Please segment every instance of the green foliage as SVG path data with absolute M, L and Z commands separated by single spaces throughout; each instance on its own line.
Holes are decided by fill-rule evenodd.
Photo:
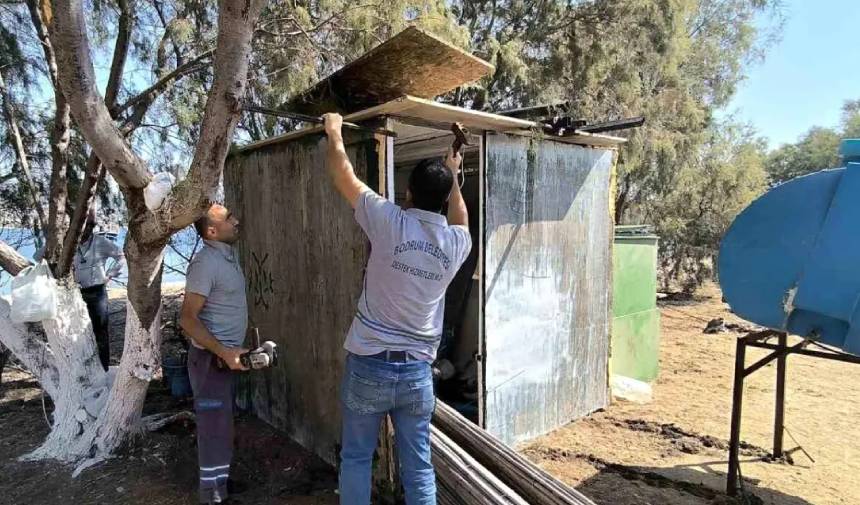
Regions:
M 767 178 L 764 166 L 766 155 L 766 143 L 756 136 L 751 128 L 727 121 L 710 129 L 700 155 L 694 162 L 682 167 L 676 177 L 676 183 L 659 198 L 651 198 L 643 219 L 654 224 L 661 243 L 660 263 L 661 279 L 664 289 L 672 289 L 676 284 L 688 292 L 712 276 L 720 240 L 735 216 L 767 188 Z
M 496 72 L 479 82 L 467 85 L 440 99 L 457 105 L 492 111 L 549 102 L 568 101 L 570 114 L 593 122 L 637 115 L 647 116 L 645 127 L 625 133 L 629 141 L 619 154 L 617 221 L 652 223 L 662 236 L 661 261 L 670 277 L 698 280 L 707 275 L 706 260 L 715 253 L 720 235 L 735 214 L 764 186 L 762 145 L 746 127 L 713 121 L 714 111 L 728 103 L 748 64 L 757 60 L 781 26 L 780 0 L 378 0 L 371 2 L 337 0 L 268 1 L 258 24 L 253 43 L 248 100 L 273 108 L 412 23 L 495 64 Z M 134 1 L 132 52 L 119 102 L 123 102 L 187 60 L 214 46 L 217 18 L 215 3 L 198 0 Z M 132 137 L 133 146 L 158 170 L 175 170 L 188 164 L 198 132 L 212 78 L 211 68 L 183 78 L 152 105 L 143 126 Z M 92 4 L 96 67 L 108 68 L 118 13 L 115 2 L 88 0 Z M 245 113 L 240 123 L 240 141 L 264 138 L 297 126 L 289 121 Z M 860 122 L 855 115 L 845 122 L 860 134 Z M 47 158 L 48 148 L 40 144 L 32 149 Z M 23 47 L 38 54 L 30 35 Z M 766 26 L 756 21 L 766 17 L 772 21 Z
M 772 152 L 767 161 L 767 171 L 772 183 L 781 183 L 802 175 L 828 168 L 833 168 L 839 165 L 838 149 L 841 137 L 839 133 L 832 129 L 817 127 L 812 127 L 797 143 L 784 145 Z
M 850 100 L 843 103 L 841 125 L 841 134 L 843 138 L 860 138 L 860 99 Z
M 645 126 L 625 134 L 629 140 L 619 155 L 616 218 L 617 223 L 652 223 L 662 236 L 661 258 L 667 283 L 679 281 L 690 287 L 707 276 L 711 267 L 705 259 L 715 255 L 720 237 L 736 213 L 751 200 L 751 194 L 761 190 L 760 142 L 753 140 L 745 127 L 714 123 L 713 113 L 728 102 L 744 74 L 745 66 L 760 59 L 783 25 L 779 0 L 599 0 L 575 2 L 553 2 L 476 0 L 453 2 L 452 11 L 470 29 L 473 50 L 497 64 L 497 73 L 473 87 L 451 95 L 449 101 L 489 110 L 563 101 L 570 102 L 569 114 L 592 121 L 643 115 L 647 118 Z M 766 16 L 771 21 L 766 26 L 756 21 Z M 757 155 L 740 155 L 754 147 Z M 729 166 L 727 158 L 744 165 Z M 691 208 L 689 202 L 704 202 Z
M 356 2 L 344 0 L 310 0 L 292 5 L 286 2 L 270 2 L 262 13 L 254 43 L 256 48 L 252 60 L 251 97 L 253 101 L 271 107 L 277 107 L 314 83 L 410 25 L 415 25 L 461 47 L 469 48 L 468 30 L 456 24 L 444 0 L 383 0 L 376 2 Z M 240 127 L 252 140 L 275 134 L 293 126 L 287 121 L 247 114 Z
M 839 144 L 843 138 L 860 138 L 860 99 L 846 101 L 843 105 L 840 125 L 836 128 L 813 127 L 795 143 L 782 145 L 771 153 L 767 161 L 766 166 L 771 184 L 778 184 L 803 175 L 829 168 L 841 167 L 841 161 L 838 154 Z

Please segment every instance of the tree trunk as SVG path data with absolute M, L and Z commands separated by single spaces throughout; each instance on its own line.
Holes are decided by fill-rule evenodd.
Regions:
M 43 325 L 49 346 L 55 359 L 58 373 L 56 390 L 52 391 L 46 388 L 54 403 L 52 429 L 43 444 L 21 459 L 30 460 L 53 458 L 65 462 L 76 462 L 81 456 L 75 453 L 75 443 L 81 433 L 85 433 L 101 410 L 106 400 L 109 386 L 109 374 L 104 372 L 100 363 L 86 306 L 77 287 L 73 282 L 58 284 L 58 314 L 56 318 L 44 321 Z
M 140 417 L 148 386 L 160 364 L 161 333 L 160 328 L 161 304 L 161 278 L 165 243 L 144 248 L 139 247 L 132 227 L 127 238 L 125 250 L 129 271 L 129 278 L 126 322 L 124 340 L 123 358 L 119 367 L 105 407 L 98 419 L 83 436 L 76 450 L 77 456 L 97 459 L 107 457 L 123 443 L 140 432 Z
M 47 389 L 55 404 L 51 431 L 42 445 L 21 458 L 27 460 L 53 459 L 63 462 L 85 465 L 108 457 L 125 442 L 141 432 L 140 417 L 148 385 L 159 366 L 161 337 L 160 331 L 161 277 L 164 244 L 139 250 L 131 231 L 126 247 L 130 281 L 128 295 L 124 350 L 121 365 L 106 373 L 102 370 L 85 305 L 76 286 L 59 285 L 59 314 L 56 319 L 43 322 L 48 343 L 57 362 L 56 386 Z M 39 370 L 37 350 L 29 368 Z M 8 333 L 0 324 L 0 335 L 7 341 Z M 48 376 L 48 371 L 37 375 Z
M 10 354 L 11 356 L 11 351 L 0 344 L 0 385 L 2 385 L 2 377 L 5 367 L 5 366 L 8 361 Z
M 143 160 L 136 156 L 124 137 L 129 131 L 117 128 L 105 103 L 98 94 L 86 31 L 84 4 L 81 0 L 54 0 L 52 16 L 45 16 L 56 53 L 59 83 L 76 122 L 95 153 L 123 190 L 128 207 L 129 227 L 125 247 L 129 279 L 124 348 L 120 366 L 106 373 L 101 369 L 87 311 L 77 286 L 66 276 L 59 284 L 59 316 L 43 323 L 48 343 L 10 321 L 8 303 L 0 299 L 0 338 L 37 377 L 56 404 L 51 432 L 43 444 L 24 459 L 50 459 L 79 464 L 78 471 L 108 456 L 141 430 L 141 413 L 147 388 L 159 365 L 160 351 L 161 279 L 164 249 L 172 233 L 192 223 L 203 211 L 215 191 L 240 112 L 244 95 L 254 23 L 264 3 L 260 0 L 220 0 L 215 75 L 203 119 L 194 158 L 187 179 L 181 182 L 158 211 L 145 208 L 142 191 L 152 178 Z M 146 93 L 141 106 L 136 106 L 128 125 L 139 122 L 153 95 L 162 91 L 161 87 L 202 65 L 203 54 L 198 61 L 165 77 Z M 0 241 L 0 266 L 15 274 L 27 262 Z M 96 158 L 88 168 L 88 177 L 99 172 Z M 131 2 L 120 2 L 121 6 L 129 7 Z

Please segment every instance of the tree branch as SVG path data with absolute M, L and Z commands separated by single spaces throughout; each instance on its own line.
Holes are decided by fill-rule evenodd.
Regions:
M 10 304 L 0 297 L 0 337 L 4 346 L 8 348 L 36 378 L 50 397 L 57 398 L 59 391 L 59 374 L 55 356 L 47 344 L 24 326 L 12 323 L 10 316 Z
M 129 119 L 125 122 L 121 128 L 124 133 L 130 123 L 140 124 L 146 111 L 151 104 L 166 90 L 169 85 L 187 75 L 207 67 L 212 63 L 204 61 L 213 55 L 214 51 L 210 50 L 203 53 L 183 64 L 161 78 L 154 84 L 145 90 L 114 109 L 117 116 L 128 110 L 133 108 L 132 114 Z
M 54 14 L 51 37 L 56 52 L 61 87 L 71 107 L 71 111 L 84 135 L 94 151 L 119 184 L 126 188 L 143 189 L 152 178 L 145 164 L 132 150 L 115 124 L 96 87 L 96 81 L 84 19 L 83 0 L 55 0 L 54 5 Z
M 104 167 L 96 155 L 92 153 L 88 158 L 83 181 L 77 195 L 75 210 L 69 224 L 69 230 L 56 266 L 57 277 L 63 277 L 70 272 L 75 251 L 77 247 L 86 222 L 86 218 L 95 198 L 98 184 L 103 178 L 105 173 Z
M 14 277 L 16 275 L 23 269 L 31 265 L 32 263 L 5 242 L 0 239 L 0 267 Z
M 1 68 L 0 71 L 0 99 L 3 103 L 3 114 L 7 123 L 10 140 L 12 142 L 19 168 L 21 173 L 20 182 L 26 186 L 37 214 L 39 225 L 43 231 L 45 228 L 46 219 L 44 209 L 39 200 L 34 181 L 31 174 L 29 163 L 13 108 L 9 91 L 5 83 Z
M 224 163 L 241 110 L 247 79 L 250 52 L 255 23 L 264 2 L 260 0 L 246 0 L 242 2 L 220 0 L 219 5 L 219 23 L 214 80 L 203 117 L 201 131 L 188 177 L 174 188 L 168 207 L 171 232 L 189 225 L 206 209 L 213 198 L 222 173 Z
M 49 36 L 48 29 L 40 9 L 40 0 L 26 0 L 27 5 L 33 25 L 44 51 L 46 64 L 48 71 L 49 77 L 56 91 L 58 84 L 58 72 L 53 49 Z
M 55 115 L 51 138 L 51 153 L 52 167 L 50 183 L 49 211 L 47 228 L 45 228 L 46 248 L 44 256 L 51 265 L 56 262 L 66 235 L 65 221 L 68 192 L 67 178 L 68 162 L 68 150 L 70 139 L 70 108 L 59 86 L 58 73 L 54 49 L 49 38 L 48 29 L 43 19 L 38 0 L 27 0 L 27 5 L 33 25 L 43 49 L 46 64 L 55 95 Z
M 58 277 L 63 277 L 70 272 L 75 250 L 78 245 L 86 222 L 86 218 L 93 203 L 99 182 L 103 179 L 105 171 L 104 166 L 95 154 L 91 153 L 87 161 L 84 177 L 77 195 L 75 209 L 70 220 L 69 229 L 62 244 L 62 248 L 57 255 L 55 272 Z M 116 108 L 116 102 L 121 84 L 130 43 L 130 35 L 133 22 L 133 14 L 130 3 L 126 0 L 119 0 L 120 14 L 118 33 L 115 44 L 105 97 L 105 105 L 109 111 Z
M 166 33 L 169 29 L 168 23 L 164 14 L 163 9 L 162 2 L 158 0 L 154 0 L 153 5 L 159 18 L 162 25 Z M 177 67 L 182 66 L 183 60 L 181 52 L 177 44 L 173 41 L 172 45 L 176 62 Z
M 104 100 L 108 110 L 114 109 L 116 103 L 118 94 L 122 80 L 122 76 L 127 58 L 133 19 L 133 14 L 128 0 L 118 0 L 118 4 L 120 9 L 119 23 L 111 67 Z

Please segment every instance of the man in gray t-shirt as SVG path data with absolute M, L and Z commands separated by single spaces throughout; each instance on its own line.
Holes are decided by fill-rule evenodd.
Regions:
M 340 504 L 345 505 L 368 505 L 370 501 L 372 460 L 382 419 L 389 414 L 394 424 L 401 477 L 408 505 L 435 505 L 436 488 L 430 448 L 430 422 L 435 403 L 431 366 L 441 339 L 446 289 L 469 253 L 471 246 L 466 206 L 456 181 L 462 156 L 450 150 L 445 160 L 431 159 L 420 162 L 410 174 L 406 205 L 402 208 L 376 194 L 356 177 L 346 153 L 341 133 L 342 118 L 337 114 L 326 114 L 325 127 L 328 138 L 328 170 L 335 187 L 354 210 L 355 219 L 370 240 L 371 252 L 366 271 L 363 291 L 344 346 L 348 353 L 341 393 L 343 421 L 340 478 Z M 440 214 L 447 201 L 447 217 Z
M 194 224 L 205 245 L 193 258 L 186 274 L 186 287 L 180 320 L 181 327 L 191 340 L 188 358 L 188 369 L 193 391 L 196 416 L 199 469 L 199 503 L 219 503 L 227 499 L 228 489 L 233 487 L 228 479 L 233 447 L 233 370 L 244 370 L 239 356 L 248 350 L 243 348 L 248 316 L 244 277 L 233 244 L 238 239 L 239 221 L 222 205 L 214 205 Z M 226 364 L 227 369 L 220 366 L 219 360 Z

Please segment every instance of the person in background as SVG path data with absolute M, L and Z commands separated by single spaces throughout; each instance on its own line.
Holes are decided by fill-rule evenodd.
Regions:
M 104 369 L 108 370 L 110 358 L 109 331 L 109 317 L 107 285 L 110 281 L 120 276 L 125 266 L 125 260 L 122 248 L 104 235 L 94 233 L 97 221 L 95 208 L 91 208 L 88 213 L 86 222 L 73 258 L 73 269 L 75 280 L 79 284 L 83 300 L 86 304 L 97 346 L 100 361 Z M 34 259 L 39 262 L 44 256 L 44 247 L 35 252 Z M 107 268 L 107 261 L 114 260 L 111 266 Z

